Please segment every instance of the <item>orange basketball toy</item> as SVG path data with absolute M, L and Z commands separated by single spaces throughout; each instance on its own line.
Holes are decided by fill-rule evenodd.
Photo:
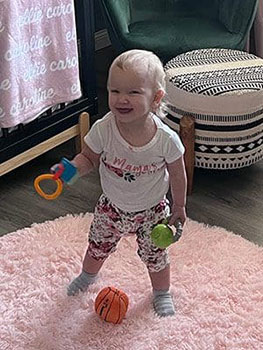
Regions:
M 104 320 L 112 323 L 117 324 L 121 323 L 127 311 L 129 302 L 128 296 L 124 292 L 113 287 L 106 287 L 100 291 L 96 298 L 95 303 L 95 310 L 99 317 Z

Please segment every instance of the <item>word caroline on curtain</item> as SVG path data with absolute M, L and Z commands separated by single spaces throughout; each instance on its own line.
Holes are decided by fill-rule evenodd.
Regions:
M 81 96 L 75 20 L 74 0 L 0 0 L 0 129 L 15 126 L 21 123 L 27 123 L 36 118 L 46 110 L 55 105 L 60 103 L 73 101 Z

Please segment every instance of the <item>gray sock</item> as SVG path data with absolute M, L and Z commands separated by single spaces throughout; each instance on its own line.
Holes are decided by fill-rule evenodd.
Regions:
M 170 316 L 175 314 L 175 311 L 173 302 L 172 297 L 168 290 L 153 290 L 153 303 L 154 309 L 158 316 L 163 317 Z
M 73 296 L 79 293 L 80 290 L 82 292 L 86 291 L 89 285 L 95 282 L 95 281 L 97 274 L 91 274 L 84 271 L 82 271 L 80 275 L 73 280 L 70 284 L 67 289 L 67 295 L 69 296 Z

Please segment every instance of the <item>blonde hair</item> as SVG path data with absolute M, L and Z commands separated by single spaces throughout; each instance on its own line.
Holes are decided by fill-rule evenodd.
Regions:
M 153 80 L 155 92 L 162 90 L 166 94 L 166 85 L 165 74 L 162 62 L 153 52 L 144 50 L 134 49 L 125 52 L 116 57 L 112 63 L 109 71 L 109 73 L 114 65 L 124 70 L 132 69 L 138 71 L 146 71 L 149 76 Z M 165 110 L 166 106 L 162 99 L 155 111 L 154 111 L 158 117 L 163 118 L 167 114 Z

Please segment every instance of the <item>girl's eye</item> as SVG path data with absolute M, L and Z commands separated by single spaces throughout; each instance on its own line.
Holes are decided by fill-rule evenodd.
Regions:
M 136 90 L 132 90 L 131 92 L 130 90 L 130 94 L 140 94 L 140 92 Z

